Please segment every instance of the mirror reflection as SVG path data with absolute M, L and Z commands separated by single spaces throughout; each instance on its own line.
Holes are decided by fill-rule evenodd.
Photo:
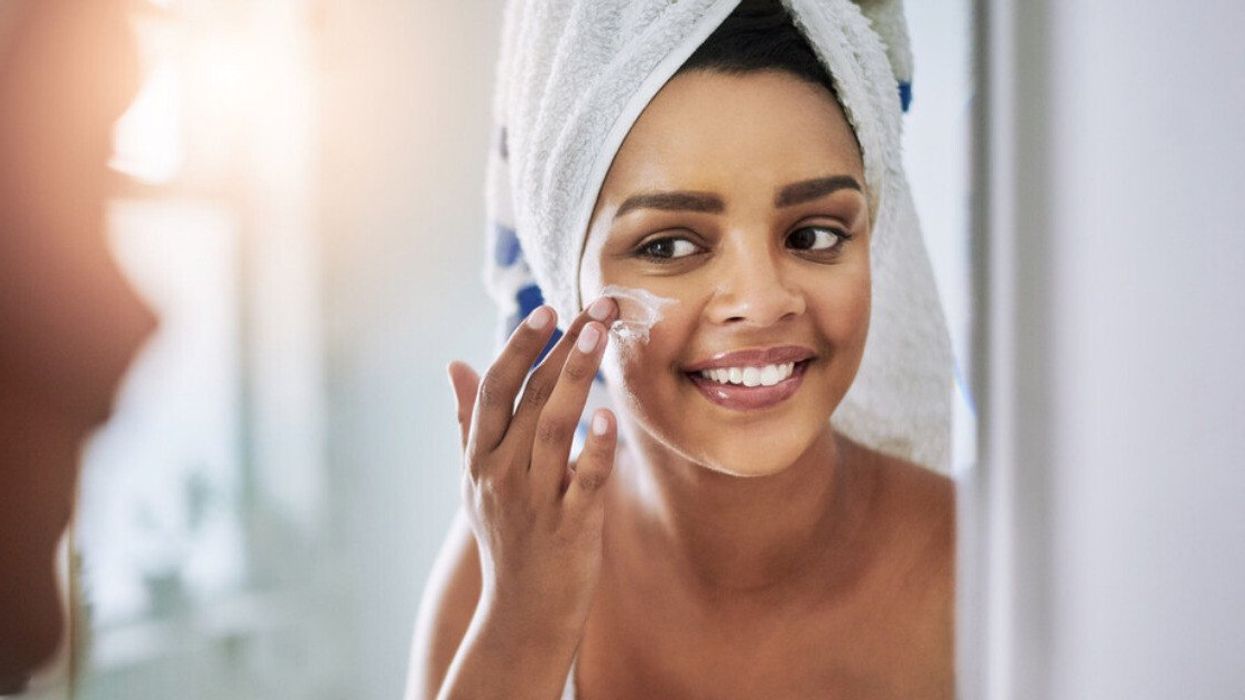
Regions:
M 0 187 L 0 381 L 0 541 L 2 549 L 0 692 L 28 698 L 394 698 L 512 696 L 516 687 L 538 697 L 950 697 L 955 693 L 956 478 L 972 467 L 975 416 L 963 369 L 968 366 L 969 5 L 754 0 L 534 3 L 264 2 L 189 0 L 11 1 L 0 6 L 0 134 L 7 164 Z

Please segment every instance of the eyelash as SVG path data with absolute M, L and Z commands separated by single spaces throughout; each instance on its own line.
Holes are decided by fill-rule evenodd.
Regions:
M 667 241 L 686 241 L 697 245 L 685 236 L 664 236 L 648 240 L 640 245 L 635 252 L 635 256 L 661 264 L 672 263 L 690 257 L 696 253 L 677 257 L 673 257 L 654 255 L 647 251 L 655 244 Z M 810 230 L 827 231 L 838 239 L 834 245 L 827 249 L 810 251 L 807 252 L 838 254 L 846 243 L 854 237 L 841 228 L 829 226 L 805 226 L 792 231 L 788 236 L 801 231 Z

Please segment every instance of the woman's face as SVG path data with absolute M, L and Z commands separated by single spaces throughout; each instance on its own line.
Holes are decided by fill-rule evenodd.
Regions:
M 826 89 L 779 70 L 735 75 L 698 70 L 681 73 L 666 84 L 637 120 L 612 163 L 593 213 L 581 265 L 580 291 L 586 304 L 610 284 L 667 298 L 647 343 L 612 340 L 602 368 L 621 406 L 638 428 L 683 457 L 714 470 L 742 476 L 770 475 L 791 465 L 827 428 L 827 420 L 846 392 L 859 368 L 870 317 L 870 214 L 859 149 L 841 108 Z M 793 376 L 770 388 L 723 385 L 690 370 L 731 351 L 771 349 L 789 345 L 811 358 L 795 365 Z M 764 367 L 765 361 L 728 359 L 725 364 L 736 368 Z M 619 299 L 623 318 L 640 314 L 633 301 Z M 776 380 L 772 369 L 760 376 L 768 383 Z

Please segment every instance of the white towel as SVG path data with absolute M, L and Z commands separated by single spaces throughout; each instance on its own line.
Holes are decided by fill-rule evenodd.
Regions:
M 557 309 L 560 330 L 584 307 L 578 296 L 578 265 L 591 212 L 609 166 L 627 132 L 656 92 L 736 6 L 739 0 L 511 0 L 506 9 L 494 104 L 497 137 L 490 153 L 487 198 L 490 227 L 483 281 L 502 312 L 498 343 L 543 299 Z M 871 242 L 873 298 L 869 335 L 857 378 L 830 420 L 836 429 L 862 444 L 942 472 L 949 471 L 952 362 L 946 325 L 901 160 L 902 110 L 910 96 L 911 58 L 900 0 L 782 0 L 832 77 L 838 97 L 862 147 L 866 184 L 876 217 Z M 584 413 L 611 402 L 599 376 Z

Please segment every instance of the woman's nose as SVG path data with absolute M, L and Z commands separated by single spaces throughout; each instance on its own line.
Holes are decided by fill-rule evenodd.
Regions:
M 783 261 L 776 259 L 772 252 L 755 247 L 742 247 L 723 253 L 728 259 L 720 268 L 721 273 L 706 312 L 713 322 L 723 324 L 739 323 L 760 327 L 772 325 L 790 316 L 797 316 L 805 311 L 805 297 L 788 279 L 789 271 L 783 269 Z

